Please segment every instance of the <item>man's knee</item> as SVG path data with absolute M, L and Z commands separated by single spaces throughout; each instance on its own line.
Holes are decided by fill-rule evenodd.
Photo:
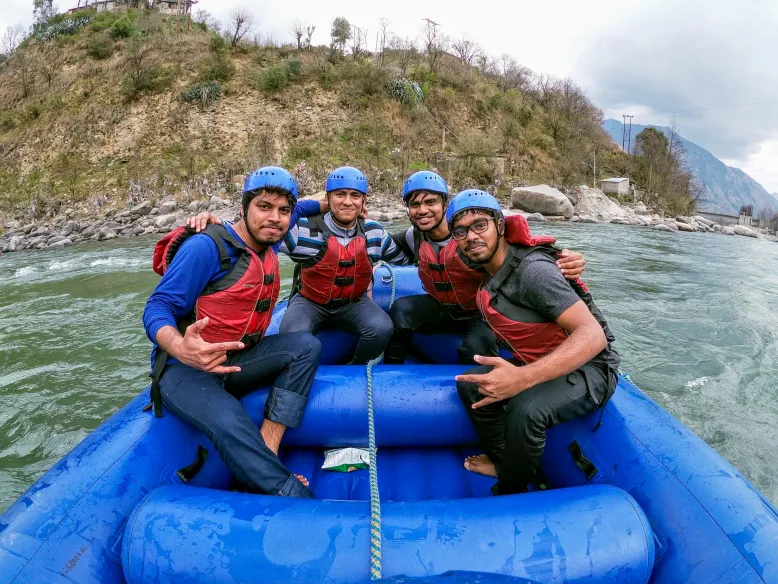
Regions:
M 307 300 L 295 297 L 294 299 L 290 300 L 285 313 L 279 326 L 279 333 L 304 332 L 312 333 L 314 317 L 306 305 Z
M 305 358 L 318 361 L 319 356 L 321 352 L 321 343 L 319 339 L 309 332 L 303 331 L 294 331 L 296 332 L 285 333 L 289 336 L 290 345 L 298 360 Z
M 542 404 L 542 400 L 539 400 L 531 394 L 526 392 L 522 392 L 510 399 L 506 408 L 506 420 L 508 433 L 516 432 L 525 433 L 529 430 L 534 429 L 541 429 L 545 428 L 545 411 Z
M 393 330 L 393 323 L 391 317 L 386 313 L 379 309 L 369 316 L 371 317 L 364 323 L 362 336 L 368 338 L 373 339 L 377 342 L 388 342 L 391 337 Z
M 410 331 L 413 327 L 410 317 L 412 310 L 413 304 L 409 297 L 403 297 L 396 300 L 395 301 L 389 310 L 388 314 L 396 330 L 405 329 Z
M 476 383 L 457 380 L 456 385 L 460 399 L 465 406 L 469 408 L 473 404 L 483 399 L 483 397 L 478 390 L 478 386 Z M 474 375 L 487 373 L 493 368 L 489 366 L 479 366 L 465 371 L 464 375 Z

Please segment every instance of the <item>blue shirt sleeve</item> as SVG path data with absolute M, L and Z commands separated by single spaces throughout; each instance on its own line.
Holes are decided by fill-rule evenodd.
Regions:
M 292 213 L 290 224 L 290 228 L 296 224 L 300 217 L 306 217 L 321 214 L 321 206 L 319 202 L 313 200 L 307 199 L 305 200 L 299 200 L 296 205 Z
M 178 322 L 193 311 L 197 299 L 208 284 L 221 273 L 218 250 L 213 240 L 208 235 L 194 235 L 183 243 L 158 285 L 147 301 L 143 316 L 144 329 L 151 342 L 156 344 L 156 335 L 162 327 L 168 325 L 176 327 Z
M 281 253 L 289 255 L 296 246 L 297 236 L 297 222 L 302 218 L 320 214 L 321 208 L 319 201 L 307 200 L 300 200 L 295 206 L 290 221 L 289 230 L 282 240 L 273 246 L 273 250 L 277 253 Z

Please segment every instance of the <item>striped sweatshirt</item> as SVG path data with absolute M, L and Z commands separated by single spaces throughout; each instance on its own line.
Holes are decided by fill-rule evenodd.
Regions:
M 300 218 L 295 226 L 290 229 L 283 239 L 278 252 L 288 255 L 294 262 L 302 262 L 311 259 L 320 252 L 324 244 L 324 234 L 317 231 L 316 235 L 312 236 L 310 230 L 308 218 Z M 367 252 L 372 263 L 382 260 L 392 265 L 409 265 L 413 263 L 413 258 L 408 256 L 399 248 L 380 223 L 367 219 L 364 224 Z M 358 227 L 347 228 L 341 227 L 335 222 L 330 213 L 326 213 L 324 217 L 324 222 L 341 245 L 346 246 L 356 237 Z

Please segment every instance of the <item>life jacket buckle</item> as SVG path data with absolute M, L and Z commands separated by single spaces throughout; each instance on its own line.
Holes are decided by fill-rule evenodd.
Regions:
M 271 303 L 271 299 L 265 298 L 258 301 L 255 308 L 255 312 L 261 313 L 269 310 Z
M 339 287 L 343 287 L 353 285 L 354 281 L 354 277 L 350 276 L 345 277 L 336 277 L 334 280 L 335 285 Z

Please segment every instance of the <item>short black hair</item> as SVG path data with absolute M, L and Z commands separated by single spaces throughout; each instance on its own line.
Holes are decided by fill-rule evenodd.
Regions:
M 247 210 L 252 200 L 261 194 L 268 193 L 285 196 L 290 207 L 294 209 L 296 203 L 296 199 L 288 190 L 277 187 L 263 187 L 243 193 L 242 202 L 242 207 L 244 215 L 247 213 Z

